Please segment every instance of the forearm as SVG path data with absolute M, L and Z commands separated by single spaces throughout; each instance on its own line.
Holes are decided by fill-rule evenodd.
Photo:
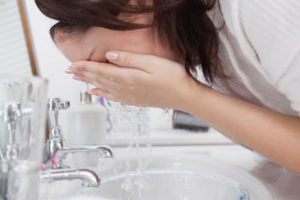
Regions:
M 198 87 L 194 88 L 199 91 L 191 93 L 189 98 L 191 99 L 185 108 L 186 111 L 200 118 L 232 139 L 264 155 L 279 164 L 295 172 L 300 173 L 300 119 L 296 117 L 292 117 L 281 114 L 232 97 L 227 96 L 208 88 Z
M 226 96 L 211 89 L 206 89 L 205 86 L 201 86 L 188 76 L 183 66 L 170 60 L 149 55 L 142 55 L 119 51 L 117 52 L 108 52 L 105 57 L 110 63 L 103 63 L 84 61 L 74 62 L 67 72 L 75 75 L 76 79 L 95 85 L 91 93 L 98 96 L 103 96 L 112 100 L 131 105 L 138 105 L 156 107 L 165 107 L 174 108 L 189 112 L 207 122 L 213 127 L 219 130 L 231 138 L 263 154 L 279 164 L 293 171 L 300 172 L 300 119 L 282 115 L 237 99 Z

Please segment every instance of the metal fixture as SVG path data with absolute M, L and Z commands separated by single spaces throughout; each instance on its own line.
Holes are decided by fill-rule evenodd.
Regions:
M 83 186 L 88 187 L 98 187 L 100 184 L 100 180 L 97 175 L 93 171 L 86 169 L 57 169 L 53 170 L 48 170 L 41 173 L 40 177 L 42 182 L 60 181 L 63 180 L 81 180 Z
M 27 108 L 23 109 L 20 102 L 8 102 L 6 103 L 5 103 L 0 111 L 0 121 L 4 122 L 7 126 L 9 141 L 6 147 L 6 160 L 10 161 L 11 160 L 16 160 L 18 157 L 18 146 L 16 136 L 17 138 L 17 131 L 21 123 L 23 117 L 31 114 L 32 111 L 31 108 Z
M 87 145 L 69 145 L 65 143 L 59 122 L 59 114 L 60 110 L 67 110 L 70 106 L 70 101 L 64 101 L 58 98 L 48 100 L 48 109 L 50 121 L 51 128 L 50 135 L 49 139 L 47 143 L 46 156 L 47 160 L 46 167 L 49 170 L 42 173 L 41 178 L 44 180 L 70 180 L 79 179 L 85 182 L 90 183 L 86 186 L 97 186 L 100 184 L 100 180 L 96 174 L 90 170 L 82 169 L 75 170 L 70 168 L 63 163 L 68 154 L 73 153 L 90 153 L 94 152 L 99 153 L 99 156 L 106 158 L 112 158 L 113 154 L 110 148 L 106 146 L 101 146 L 95 145 L 91 146 Z

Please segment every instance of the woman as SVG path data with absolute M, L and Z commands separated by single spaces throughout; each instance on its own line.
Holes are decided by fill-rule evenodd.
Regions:
M 92 0 L 75 1 L 71 0 L 36 0 L 37 5 L 45 15 L 59 21 L 50 31 L 57 46 L 73 64 L 65 71 L 74 75 L 74 79 L 90 83 L 96 86 L 89 93 L 127 104 L 177 109 L 193 114 L 234 140 L 264 155 L 280 165 L 296 173 L 300 173 L 300 36 L 300 4 L 299 0 L 276 1 L 268 0 L 262 1 L 222 0 L 218 1 L 210 0 Z M 196 66 L 200 66 L 209 86 L 194 79 Z

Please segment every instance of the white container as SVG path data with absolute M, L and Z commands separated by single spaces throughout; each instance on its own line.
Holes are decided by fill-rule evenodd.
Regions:
M 68 144 L 81 145 L 104 145 L 106 142 L 106 133 L 107 113 L 106 109 L 102 105 L 98 104 L 93 104 L 92 101 L 91 95 L 86 92 L 81 92 L 81 104 L 73 106 L 67 111 L 67 120 L 66 118 L 67 125 L 66 129 L 67 141 Z M 98 161 L 98 155 L 93 153 L 89 154 L 84 153 L 80 154 L 76 154 L 72 155 L 75 160 L 75 164 L 86 166 L 93 166 L 97 165 Z M 81 161 L 80 163 L 76 161 Z

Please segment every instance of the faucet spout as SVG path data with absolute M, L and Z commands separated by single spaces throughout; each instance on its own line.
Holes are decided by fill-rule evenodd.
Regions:
M 112 150 L 108 147 L 107 146 L 93 145 L 66 145 L 65 147 L 58 152 L 59 153 L 63 154 L 76 153 L 80 152 L 85 153 L 98 153 L 104 158 L 113 158 L 113 154 Z
M 67 180 L 71 181 L 74 180 L 80 180 L 82 181 L 82 185 L 86 187 L 96 187 L 100 186 L 101 181 L 100 180 L 96 173 L 90 170 L 86 169 L 57 169 L 55 170 L 49 170 L 41 172 L 40 177 L 41 181 L 44 182 L 58 181 Z
M 47 170 L 41 173 L 41 178 L 43 182 L 55 181 L 66 180 L 73 180 L 77 179 L 81 180 L 84 186 L 96 187 L 100 185 L 100 179 L 93 171 L 85 169 L 68 169 L 68 166 L 64 165 L 64 161 L 68 154 L 75 153 L 96 153 L 103 158 L 112 158 L 113 154 L 112 150 L 108 146 L 94 145 L 69 145 L 65 143 L 61 129 L 59 123 L 59 118 L 58 118 L 60 110 L 67 110 L 70 106 L 70 102 L 58 98 L 54 98 L 49 100 L 48 105 L 51 128 L 50 135 L 46 148 L 45 153 L 43 160 L 43 164 L 42 168 Z

